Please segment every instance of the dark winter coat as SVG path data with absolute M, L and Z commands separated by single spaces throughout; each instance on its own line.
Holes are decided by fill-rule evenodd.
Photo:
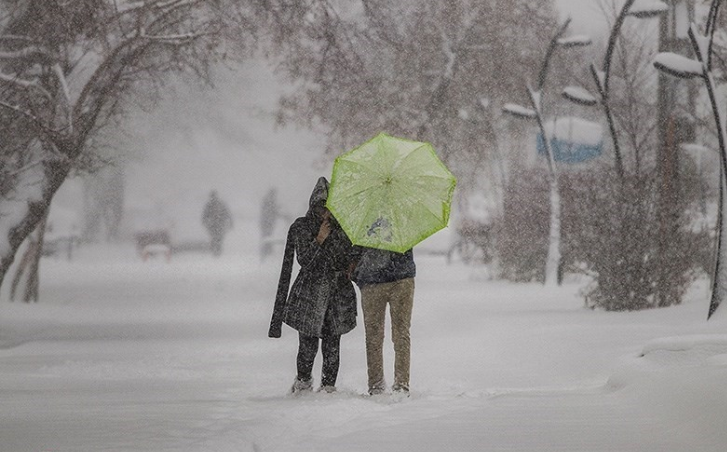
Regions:
M 315 192 L 311 199 L 311 208 L 306 215 L 295 220 L 288 233 L 283 262 L 274 309 L 269 331 L 269 337 L 280 337 L 283 322 L 305 335 L 319 337 L 326 335 L 340 335 L 351 331 L 356 325 L 357 308 L 355 291 L 348 274 L 351 263 L 355 257 L 352 244 L 340 227 L 334 224 L 329 235 L 321 245 L 316 240 L 322 220 L 314 211 L 313 204 L 320 201 Z M 289 292 L 288 291 L 292 271 L 293 254 L 297 255 L 297 259 L 301 268 Z
M 368 248 L 361 248 L 357 247 L 360 251 L 361 255 L 352 278 L 358 286 L 362 287 L 367 285 L 392 282 L 416 277 L 416 266 L 414 261 L 413 250 L 409 250 L 404 253 L 398 253 L 390 251 Z

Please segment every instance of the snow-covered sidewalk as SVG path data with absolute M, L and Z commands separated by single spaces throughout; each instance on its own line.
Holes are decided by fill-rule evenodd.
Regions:
M 727 317 L 722 311 L 706 323 L 706 294 L 698 285 L 683 306 L 639 313 L 607 313 L 583 309 L 576 282 L 550 290 L 536 284 L 518 285 L 470 278 L 470 268 L 446 264 L 443 257 L 417 255 L 419 272 L 413 322 L 412 397 L 365 396 L 365 362 L 362 327 L 343 337 L 338 394 L 311 393 L 296 398 L 286 394 L 294 376 L 297 334 L 286 327 L 280 340 L 265 337 L 279 270 L 277 263 L 259 264 L 257 257 L 235 249 L 221 260 L 204 255 L 175 255 L 170 262 L 137 260 L 132 248 L 119 247 L 107 252 L 90 248 L 80 250 L 77 261 L 44 260 L 40 304 L 0 302 L 0 449 L 14 452 L 31 451 L 423 451 L 723 451 L 727 445 Z

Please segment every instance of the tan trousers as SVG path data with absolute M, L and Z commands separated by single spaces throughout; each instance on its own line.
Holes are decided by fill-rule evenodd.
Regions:
M 401 387 L 409 389 L 410 366 L 410 329 L 415 287 L 414 277 L 389 283 L 383 283 L 364 286 L 361 290 L 362 298 L 362 308 L 364 317 L 369 389 L 384 389 L 383 349 L 386 307 L 388 303 L 391 317 L 392 337 L 395 352 L 394 373 L 394 387 Z

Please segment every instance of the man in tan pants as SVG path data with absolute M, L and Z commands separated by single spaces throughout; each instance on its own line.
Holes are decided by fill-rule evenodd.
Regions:
M 392 334 L 395 355 L 393 392 L 409 394 L 411 344 L 410 346 L 410 329 L 414 296 L 416 268 L 411 250 L 401 253 L 370 249 L 365 249 L 354 274 L 355 281 L 361 289 L 366 341 L 369 395 L 383 394 L 386 388 L 383 363 L 383 350 L 386 308 L 388 304 L 391 318 Z

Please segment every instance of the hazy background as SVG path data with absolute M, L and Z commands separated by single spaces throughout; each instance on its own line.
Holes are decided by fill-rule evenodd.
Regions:
M 200 223 L 202 209 L 211 190 L 215 189 L 228 204 L 236 217 L 242 219 L 258 218 L 260 198 L 272 187 L 277 187 L 283 210 L 296 215 L 307 205 L 308 187 L 312 188 L 318 175 L 327 175 L 331 168 L 320 160 L 322 138 L 309 131 L 275 127 L 274 111 L 281 86 L 266 62 L 256 60 L 236 69 L 220 68 L 215 76 L 215 86 L 211 87 L 181 82 L 174 83 L 156 108 L 148 112 L 139 111 L 129 121 L 121 149 L 125 154 L 122 163 L 126 169 L 126 210 L 145 212 L 157 217 L 151 221 L 172 223 L 175 239 L 190 239 L 207 237 Z M 67 181 L 55 199 L 50 219 L 61 229 L 72 227 L 75 220 L 79 221 L 82 208 L 82 179 L 78 177 Z M 124 229 L 135 228 L 133 224 L 126 224 Z
M 276 186 L 283 212 L 294 218 L 306 210 L 308 196 L 318 176 L 330 174 L 331 164 L 322 158 L 325 137 L 320 133 L 289 127 L 276 127 L 274 119 L 278 96 L 286 88 L 268 62 L 256 58 L 237 68 L 220 68 L 215 75 L 215 87 L 206 87 L 197 83 L 175 82 L 164 93 L 159 105 L 149 112 L 139 111 L 129 119 L 121 146 L 126 172 L 125 210 L 127 215 L 121 234 L 132 232 L 142 215 L 149 221 L 171 227 L 175 241 L 203 239 L 207 236 L 200 223 L 202 208 L 211 190 L 215 189 L 229 205 L 235 217 L 242 221 L 257 219 L 262 197 L 267 190 Z M 57 233 L 81 226 L 83 195 L 81 178 L 75 178 L 68 181 L 55 197 L 51 217 Z M 557 0 L 562 17 L 571 16 L 573 33 L 606 34 L 603 16 L 596 0 Z

